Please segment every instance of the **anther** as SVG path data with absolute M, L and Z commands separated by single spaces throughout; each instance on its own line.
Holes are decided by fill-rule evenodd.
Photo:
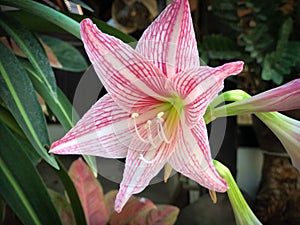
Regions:
M 157 118 L 161 120 L 163 120 L 162 116 L 164 115 L 164 112 L 161 112 L 157 114 Z
M 145 143 L 150 143 L 154 148 L 155 146 L 155 144 L 152 137 L 151 131 L 151 127 L 152 121 L 150 120 L 148 120 L 144 127 L 144 129 L 148 129 L 148 138 L 146 139 L 142 137 L 138 129 L 136 119 L 139 115 L 138 113 L 132 113 L 131 118 L 133 119 L 134 123 L 134 127 L 137 135 L 140 140 Z
M 132 113 L 131 118 L 135 119 L 136 118 L 140 115 L 137 113 Z
M 215 191 L 213 190 L 209 190 L 209 193 L 212 200 L 215 205 L 217 202 L 217 196 Z
M 152 121 L 150 120 L 148 120 L 144 127 L 146 129 L 150 128 L 150 127 L 152 123 Z

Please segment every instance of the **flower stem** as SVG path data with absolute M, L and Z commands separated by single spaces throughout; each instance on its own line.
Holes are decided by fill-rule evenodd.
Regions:
M 223 179 L 225 179 L 228 184 L 229 188 L 227 192 L 230 201 L 232 205 L 236 221 L 238 225 L 260 225 L 261 223 L 254 214 L 248 205 L 237 185 L 229 169 L 217 160 L 214 160 L 214 164 L 217 171 Z

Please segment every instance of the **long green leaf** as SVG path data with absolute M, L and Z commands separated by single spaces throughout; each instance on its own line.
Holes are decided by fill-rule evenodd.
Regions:
M 30 0 L 0 0 L 0 4 L 6 5 L 18 8 L 25 11 L 30 13 L 36 15 L 35 19 L 38 20 L 41 18 L 43 18 L 52 23 L 55 24 L 68 32 L 72 34 L 76 37 L 80 39 L 80 34 L 79 23 L 67 16 L 55 10 L 40 3 Z
M 24 133 L 20 127 L 17 122 L 9 111 L 5 108 L 1 106 L 0 107 L 0 120 L 8 127 L 13 131 L 19 135 L 24 138 L 26 138 L 25 134 Z
M 60 220 L 56 211 L 47 192 L 47 190 L 42 180 L 37 171 L 30 161 L 30 160 L 23 150 L 17 139 L 14 138 L 10 130 L 0 123 L 0 135 L 1 139 L 0 146 L 1 151 L 0 152 L 0 193 L 3 198 L 13 210 L 22 222 L 25 225 L 46 225 L 61 224 Z
M 30 144 L 21 128 L 20 127 L 17 122 L 9 111 L 5 108 L 0 105 L 0 121 L 4 124 L 9 128 L 10 128 L 14 135 L 18 140 L 22 146 L 25 153 L 27 154 L 31 161 L 33 165 L 37 165 L 40 162 L 41 158 L 39 154 L 35 151 L 33 146 Z
M 36 16 L 37 12 L 33 12 L 23 9 L 27 12 L 21 11 L 10 11 L 6 13 L 10 15 L 23 24 L 27 28 L 32 31 L 48 33 L 49 32 L 57 32 L 61 33 L 66 31 L 72 33 L 68 30 L 63 29 L 68 26 L 64 20 L 59 23 L 55 24 L 51 23 L 52 19 L 46 16 L 42 16 L 38 17 Z M 104 32 L 111 35 L 116 37 L 126 43 L 136 42 L 137 40 L 131 36 L 122 32 L 119 30 L 96 18 L 92 18 L 93 22 Z M 65 15 L 59 12 L 55 12 L 74 19 L 74 21 L 79 26 L 75 27 L 74 25 L 74 31 L 76 30 L 78 33 L 80 39 L 79 22 L 88 16 L 75 15 L 73 14 L 67 14 Z M 1 2 L 4 0 L 0 0 L 0 4 Z
M 44 115 L 31 82 L 22 66 L 15 56 L 11 53 L 9 49 L 0 42 L 0 57 L 1 61 L 0 66 L 0 86 L 1 84 L 0 93 L 1 97 L 25 134 L 35 148 L 39 155 L 49 163 L 56 168 L 59 168 L 53 156 L 48 155 L 44 147 L 46 145 L 50 145 L 49 137 Z
M 68 43 L 59 39 L 52 37 L 44 35 L 42 36 L 41 37 L 42 41 L 48 45 L 51 49 L 55 55 L 62 66 L 63 67 L 59 69 L 70 71 L 73 72 L 81 72 L 85 71 L 88 67 L 88 66 L 85 60 L 81 54 L 78 50 Z
M 27 71 L 34 87 L 38 92 L 44 99 L 51 110 L 60 122 L 66 131 L 69 131 L 76 123 L 79 119 L 78 115 L 70 102 L 64 94 L 59 88 L 57 89 L 58 99 L 50 93 L 36 74 L 35 70 L 32 67 L 28 61 L 20 59 L 24 67 Z M 93 172 L 94 176 L 97 176 L 97 169 L 96 160 L 94 156 L 83 155 L 83 157 Z
M 0 25 L 14 40 L 23 51 L 28 58 L 31 63 L 36 71 L 39 77 L 45 84 L 50 91 L 53 92 L 53 95 L 56 95 L 56 83 L 53 71 L 46 55 L 43 48 L 38 40 L 31 32 L 26 29 L 17 21 L 10 16 L 0 12 Z
M 25 68 L 34 87 L 37 91 L 43 98 L 51 110 L 60 122 L 66 131 L 70 130 L 75 124 L 72 120 L 72 107 L 71 103 L 67 100 L 66 100 L 64 95 L 60 89 L 58 87 L 57 92 L 57 97 L 53 95 L 52 94 L 46 87 L 42 80 L 40 79 L 39 78 L 36 72 L 32 66 L 27 60 L 21 59 L 20 60 L 24 68 Z M 62 104 L 60 100 L 62 100 L 64 104 Z

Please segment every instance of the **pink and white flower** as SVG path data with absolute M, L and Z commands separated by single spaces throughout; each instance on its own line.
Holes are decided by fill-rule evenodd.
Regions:
M 164 166 L 171 167 L 199 183 L 200 185 L 219 192 L 224 192 L 228 189 L 226 181 L 222 179 L 216 171 L 211 158 L 206 128 L 203 117 L 207 106 L 223 87 L 223 81 L 227 76 L 238 74 L 243 68 L 243 62 L 232 62 L 216 68 L 200 65 L 188 0 L 175 0 L 173 4 L 169 5 L 151 25 L 145 32 L 134 49 L 115 38 L 103 33 L 88 19 L 81 21 L 81 33 L 84 46 L 98 76 L 108 93 L 98 101 L 66 136 L 52 145 L 50 151 L 57 154 L 83 154 L 114 158 L 126 158 L 125 168 L 120 188 L 115 204 L 115 210 L 119 212 L 132 194 L 139 193 L 148 185 L 150 181 Z

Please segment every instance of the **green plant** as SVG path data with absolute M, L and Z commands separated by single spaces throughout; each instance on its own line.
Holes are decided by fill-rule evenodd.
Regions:
M 52 36 L 50 32 L 61 32 L 80 38 L 78 21 L 85 17 L 70 14 L 66 15 L 44 5 L 31 0 L 19 1 L 12 1 L 2 0 L 0 4 L 16 7 L 21 10 L 0 12 L 0 32 L 1 36 L 0 47 L 0 130 L 0 136 L 2 141 L 0 149 L 0 177 L 1 183 L 0 194 L 2 198 L 20 219 L 23 224 L 61 224 L 61 221 L 50 198 L 45 185 L 35 166 L 43 159 L 53 167 L 61 179 L 68 194 L 77 224 L 86 224 L 83 210 L 75 188 L 69 176 L 60 161 L 52 155 L 47 153 L 50 145 L 50 140 L 46 120 L 45 109 L 41 107 L 38 96 L 42 97 L 49 111 L 56 117 L 65 130 L 70 130 L 78 120 L 72 105 L 57 85 L 52 67 L 72 73 L 87 70 L 87 64 L 81 54 L 70 44 Z M 134 39 L 98 20 L 94 20 L 107 32 L 116 35 L 128 42 Z M 94 158 L 87 156 L 83 156 L 95 173 L 97 173 Z M 83 3 L 81 0 L 76 3 Z
M 258 92 L 279 85 L 299 76 L 300 50 L 299 34 L 296 28 L 300 21 L 298 16 L 300 7 L 299 1 L 259 1 L 253 0 L 241 1 L 229 0 L 225 1 L 213 0 L 211 4 L 213 14 L 221 19 L 220 23 L 225 27 L 223 34 L 216 35 L 212 34 L 208 34 L 204 36 L 200 44 L 201 48 L 201 54 L 208 62 L 240 58 L 244 60 L 247 64 L 245 72 L 246 74 L 244 84 L 244 88 L 248 88 L 251 92 Z

